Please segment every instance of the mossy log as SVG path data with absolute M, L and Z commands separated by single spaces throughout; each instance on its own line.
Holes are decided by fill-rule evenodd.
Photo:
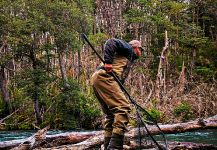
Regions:
M 47 128 L 44 129 L 40 130 L 32 136 L 24 140 L 6 141 L 8 142 L 0 142 L 0 149 L 10 149 L 12 148 L 17 149 L 21 149 L 26 146 L 29 149 L 53 149 L 51 150 L 60 149 L 89 149 L 99 147 L 103 144 L 103 131 L 81 132 L 72 132 L 53 135 L 46 135 Z M 177 133 L 189 131 L 202 129 L 217 128 L 217 115 L 206 119 L 197 119 L 197 120 L 184 123 L 171 124 L 163 125 L 159 125 L 161 129 L 164 133 Z M 169 148 L 172 149 L 176 149 L 182 147 L 186 147 L 181 149 L 188 149 L 192 148 L 196 149 L 204 147 L 204 149 L 217 149 L 216 146 L 211 145 L 207 144 L 198 144 L 187 142 L 168 142 Z M 125 149 L 136 149 L 137 146 L 134 141 L 138 137 L 138 133 L 137 128 L 132 128 L 126 134 L 125 139 Z M 152 134 L 159 134 L 159 130 L 153 126 L 148 126 L 148 128 Z M 153 142 L 143 144 L 146 149 L 150 148 L 154 148 Z M 145 132 L 141 132 L 142 136 L 146 136 Z

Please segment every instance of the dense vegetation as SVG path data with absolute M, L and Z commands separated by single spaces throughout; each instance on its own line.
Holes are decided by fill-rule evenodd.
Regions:
M 211 116 L 217 113 L 216 107 L 217 103 L 217 86 L 216 82 L 217 74 L 217 1 L 209 0 L 151 0 L 138 0 L 128 1 L 109 0 L 105 1 L 79 0 L 52 1 L 48 0 L 1 0 L 0 5 L 0 117 L 1 129 L 30 129 L 49 125 L 53 128 L 63 129 L 90 128 L 97 128 L 101 123 L 101 112 L 98 103 L 93 94 L 89 80 L 96 67 L 100 62 L 88 46 L 83 43 L 80 37 L 80 33 L 86 33 L 91 41 L 101 54 L 104 41 L 111 37 L 121 38 L 127 41 L 134 39 L 140 39 L 145 49 L 145 54 L 134 66 L 125 85 L 129 91 L 143 107 L 147 109 L 156 120 L 164 123 L 171 122 L 186 121 L 191 119 Z

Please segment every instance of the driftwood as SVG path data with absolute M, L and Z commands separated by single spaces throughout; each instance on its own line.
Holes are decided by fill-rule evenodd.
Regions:
M 60 149 L 71 149 L 75 150 L 90 149 L 95 147 L 100 147 L 103 142 L 103 131 L 83 132 L 71 132 L 53 135 L 46 135 L 48 127 L 44 129 L 40 130 L 35 134 L 31 137 L 24 140 L 16 140 L 12 141 L 0 142 L 0 149 L 10 149 L 14 147 L 14 149 L 21 149 L 26 146 L 29 149 L 53 149 L 51 150 Z M 184 123 L 172 124 L 163 125 L 159 125 L 161 129 L 164 133 L 176 133 L 189 131 L 203 129 L 213 128 L 217 128 L 217 115 L 206 119 L 200 119 Z M 192 147 L 195 149 L 205 148 L 203 149 L 217 149 L 215 146 L 208 144 L 197 144 L 189 142 L 168 142 L 169 148 L 172 149 L 189 149 Z M 126 133 L 125 144 L 125 149 L 136 149 L 138 146 L 134 140 L 138 137 L 137 132 L 138 132 L 136 128 L 132 128 Z M 149 125 L 148 128 L 152 134 L 159 134 L 159 130 L 155 127 Z M 142 145 L 145 149 L 151 148 L 155 148 L 152 142 L 147 142 Z M 141 132 L 143 137 L 146 135 L 145 132 Z

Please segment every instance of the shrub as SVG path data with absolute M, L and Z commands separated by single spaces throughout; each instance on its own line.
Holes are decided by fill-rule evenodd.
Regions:
M 175 117 L 181 117 L 182 121 L 186 121 L 189 120 L 192 114 L 191 111 L 191 106 L 186 102 L 182 102 L 181 104 L 174 108 L 174 109 L 173 113 Z
M 156 122 L 160 121 L 161 116 L 161 112 L 155 108 L 153 108 L 147 112 L 149 112 L 149 113 Z
M 162 119 L 161 118 L 162 115 L 160 111 L 153 107 L 152 109 L 151 107 L 151 109 L 147 111 L 150 115 L 150 116 L 148 115 L 144 115 L 144 119 L 149 120 L 153 120 L 157 122 L 158 122 Z
M 89 128 L 93 127 L 92 126 L 92 123 L 96 118 L 100 116 L 100 111 L 97 106 L 98 104 L 93 97 L 87 97 L 82 93 L 80 85 L 75 81 L 71 78 L 69 85 L 70 83 L 70 88 L 62 91 L 59 96 L 58 99 L 55 112 L 56 116 L 55 117 L 55 124 L 57 128 L 66 129 Z

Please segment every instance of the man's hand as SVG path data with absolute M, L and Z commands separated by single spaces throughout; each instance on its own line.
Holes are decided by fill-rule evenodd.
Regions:
M 106 71 L 106 72 L 111 73 L 112 71 L 112 64 L 106 64 L 105 62 L 104 67 Z

